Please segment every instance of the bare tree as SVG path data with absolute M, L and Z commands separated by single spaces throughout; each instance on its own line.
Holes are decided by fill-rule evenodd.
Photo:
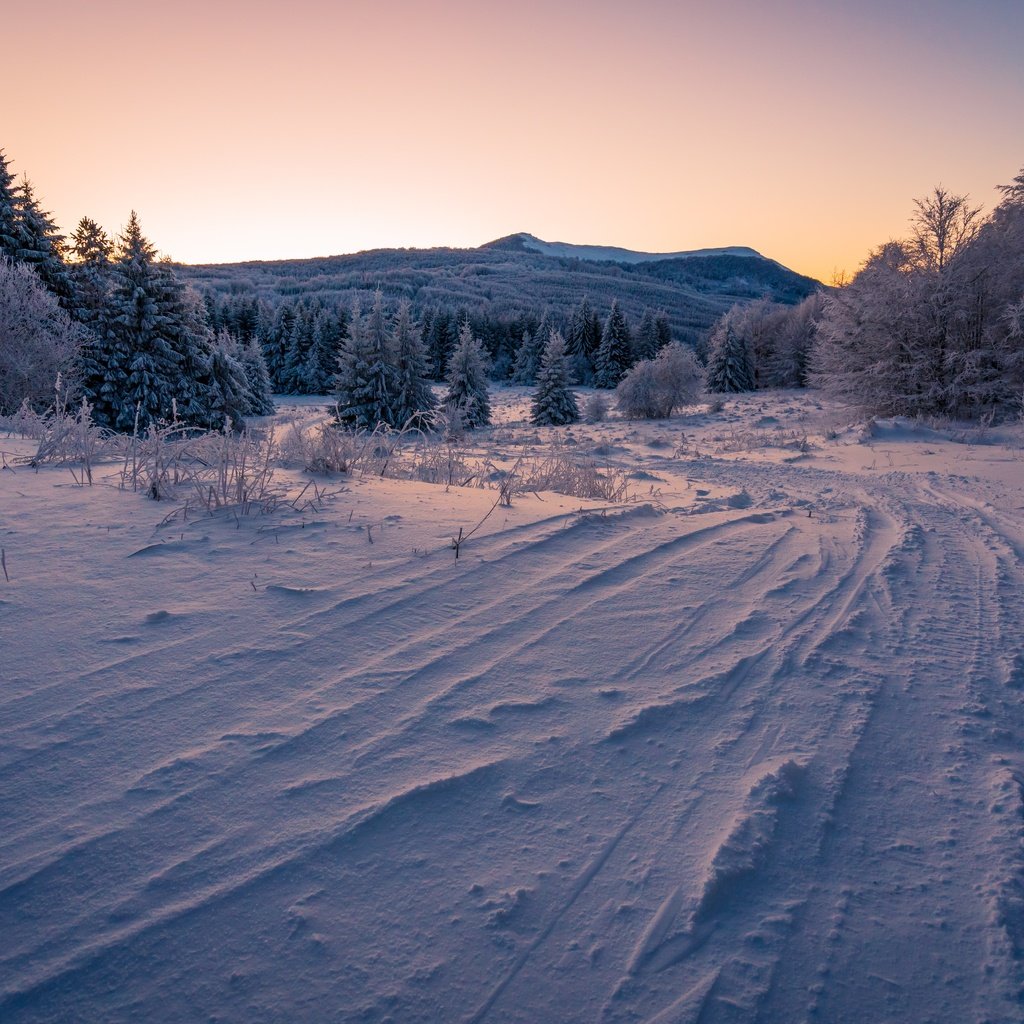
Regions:
M 913 252 L 925 268 L 942 272 L 952 260 L 974 240 L 981 226 L 981 207 L 972 207 L 966 195 L 953 195 L 940 185 L 929 196 L 915 200 L 916 213 L 911 217 Z

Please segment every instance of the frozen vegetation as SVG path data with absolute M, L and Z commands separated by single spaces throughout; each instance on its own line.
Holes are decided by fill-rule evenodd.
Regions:
M 530 388 L 491 388 L 489 425 L 451 441 L 374 438 L 330 451 L 319 433 L 332 417 L 325 398 L 290 399 L 248 437 L 109 439 L 71 415 L 36 469 L 38 422 L 24 410 L 0 437 L 0 1021 L 22 1022 L 673 1022 L 923 1021 L 1018 1023 L 1024 1009 L 1024 558 L 1022 426 L 872 418 L 816 392 L 760 391 L 678 410 L 673 420 L 627 420 L 616 411 L 566 426 L 533 426 Z

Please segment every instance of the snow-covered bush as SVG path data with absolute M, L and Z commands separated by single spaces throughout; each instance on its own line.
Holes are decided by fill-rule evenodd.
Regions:
M 656 358 L 638 363 L 619 384 L 615 394 L 618 408 L 624 415 L 635 418 L 668 418 L 678 407 L 694 404 L 703 392 L 704 374 L 692 350 L 676 342 L 663 348 Z
M 81 331 L 60 307 L 55 297 L 45 290 L 35 272 L 27 264 L 17 264 L 7 259 L 0 259 L 0 414 L 14 414 L 26 399 L 33 407 L 40 408 L 51 403 L 57 375 L 62 373 L 66 384 L 82 340 Z
M 604 394 L 599 391 L 595 391 L 589 395 L 584 404 L 583 416 L 587 423 L 596 423 L 605 421 L 607 419 L 609 408 L 608 402 Z

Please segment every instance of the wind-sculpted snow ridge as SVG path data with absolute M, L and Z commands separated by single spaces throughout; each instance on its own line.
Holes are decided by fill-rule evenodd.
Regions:
M 10 582 L 0 577 L 0 1014 L 2 1022 L 267 1021 L 719 1024 L 860 1021 L 1019 1024 L 1024 1006 L 1024 482 L 1018 450 L 864 432 L 807 396 L 735 398 L 720 414 L 638 425 L 619 420 L 574 429 L 574 437 L 641 481 L 636 501 L 613 508 L 545 492 L 495 510 L 455 559 L 450 537 L 482 521 L 495 493 L 379 479 L 349 480 L 343 495 L 300 522 L 206 517 L 157 528 L 168 509 L 107 485 L 81 489 L 62 471 L 0 473 L 0 530 Z M 767 419 L 812 435 L 806 449 L 717 450 L 715 437 Z M 510 433 L 516 431 L 515 394 L 497 401 Z M 496 464 L 518 446 L 491 438 Z

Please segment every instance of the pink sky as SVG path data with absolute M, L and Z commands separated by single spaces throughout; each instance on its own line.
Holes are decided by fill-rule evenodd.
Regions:
M 511 232 L 528 231 L 542 238 L 658 251 L 747 244 L 793 268 L 828 281 L 836 270 L 855 271 L 871 247 L 905 231 L 913 199 L 938 182 L 991 206 L 996 184 L 1010 180 L 1024 164 L 1022 139 L 1024 6 L 1016 0 L 831 3 L 806 0 L 612 3 L 362 0 L 147 2 L 53 0 L 45 5 L 15 4 L 4 14 L 6 89 L 0 141 L 17 173 L 27 172 L 62 227 L 69 229 L 85 213 L 116 232 L 134 207 L 156 245 L 179 261 L 206 262 L 326 255 L 384 246 L 475 245 Z

